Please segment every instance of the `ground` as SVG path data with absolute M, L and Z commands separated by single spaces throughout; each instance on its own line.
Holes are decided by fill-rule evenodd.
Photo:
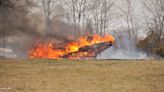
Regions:
M 164 64 L 163 60 L 134 60 L 99 60 L 93 61 L 95 60 L 83 61 L 51 60 L 0 60 L 0 92 L 164 92 Z

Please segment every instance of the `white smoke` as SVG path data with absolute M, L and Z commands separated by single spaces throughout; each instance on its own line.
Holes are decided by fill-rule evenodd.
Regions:
M 109 48 L 99 55 L 98 55 L 97 59 L 146 59 L 147 57 L 146 53 L 145 53 L 137 48 L 136 45 L 137 39 L 134 38 L 136 37 L 129 37 L 127 34 L 127 33 L 120 32 L 120 33 L 116 35 L 115 40 L 115 45 Z
M 110 48 L 109 48 L 97 57 L 99 59 L 146 59 L 147 57 L 147 55 L 143 52 L 138 51 L 134 50 L 129 51 L 131 50 L 129 50 L 117 48 L 119 49 L 117 49 L 113 47 L 112 47 Z

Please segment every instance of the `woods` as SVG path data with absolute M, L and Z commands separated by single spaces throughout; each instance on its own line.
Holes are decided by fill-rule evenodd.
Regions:
M 122 33 L 126 33 L 129 39 L 133 39 L 133 42 L 135 42 L 135 46 L 150 55 L 164 56 L 164 1 L 162 0 L 119 0 L 59 0 L 15 0 L 0 0 L 0 39 L 1 43 L 0 44 L 0 48 L 11 48 L 16 50 L 16 47 L 20 47 L 23 51 L 27 51 L 27 50 L 35 41 L 34 39 L 54 40 L 57 42 L 67 42 L 76 38 L 83 35 L 87 35 L 98 34 L 102 36 L 109 33 L 115 35 L 119 40 L 118 34 Z M 22 41 L 27 44 L 19 45 L 15 42 L 22 44 Z M 14 48 L 12 47 L 14 42 Z M 16 41 L 10 41 L 15 40 Z M 17 51 L 14 52 L 17 53 Z

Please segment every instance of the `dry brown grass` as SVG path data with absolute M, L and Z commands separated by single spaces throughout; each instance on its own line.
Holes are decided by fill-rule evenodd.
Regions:
M 113 60 L 107 61 L 107 60 L 102 62 L 100 61 L 71 61 L 37 60 L 10 60 L 2 61 L 1 59 L 0 64 L 0 92 L 164 92 L 164 63 L 161 59 L 161 61 L 154 60 L 148 61 L 139 61 L 133 62 L 129 60 L 130 61 L 117 61 Z

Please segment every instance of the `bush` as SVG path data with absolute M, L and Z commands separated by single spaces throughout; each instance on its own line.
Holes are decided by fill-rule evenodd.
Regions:
M 159 35 L 156 33 L 152 33 L 150 34 L 144 39 L 139 41 L 138 45 L 137 46 L 146 52 L 148 55 L 153 54 L 160 55 L 158 56 L 164 57 L 164 36 L 162 39 L 162 36 L 159 40 Z
M 158 55 L 162 57 L 164 57 L 164 46 L 162 46 L 154 49 L 156 50 L 154 52 Z

